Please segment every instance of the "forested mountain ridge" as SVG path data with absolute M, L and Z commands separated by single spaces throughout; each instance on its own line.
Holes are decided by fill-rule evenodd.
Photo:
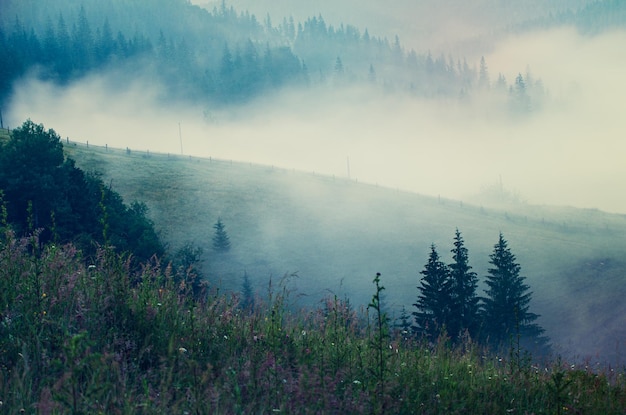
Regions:
M 512 87 L 519 93 L 520 82 L 493 75 L 490 83 L 486 62 L 468 62 L 461 56 L 431 55 L 426 44 L 420 52 L 403 46 L 399 38 L 381 38 L 351 24 L 328 24 L 322 15 L 312 16 L 299 23 L 291 18 L 274 25 L 269 14 L 261 21 L 247 11 L 240 12 L 223 2 L 209 11 L 184 1 L 164 0 L 149 3 L 126 1 L 96 1 L 87 3 L 71 0 L 49 2 L 29 1 L 7 1 L 0 22 L 0 49 L 3 62 L 0 77 L 0 96 L 5 102 L 15 81 L 29 75 L 63 84 L 92 73 L 114 70 L 120 84 L 136 76 L 166 85 L 166 97 L 216 103 L 240 102 L 287 85 L 344 85 L 357 82 L 428 97 L 439 96 L 458 98 L 466 95 L 473 89 L 484 89 L 492 86 L 501 94 Z M 528 82 L 528 94 L 538 101 L 542 99 L 543 90 Z
M 231 4 L 240 9 L 263 15 L 268 12 L 275 19 L 292 16 L 300 21 L 320 12 L 331 22 L 358 22 L 372 32 L 392 39 L 397 34 L 407 44 L 419 51 L 431 50 L 448 52 L 470 56 L 480 56 L 486 54 L 496 40 L 513 32 L 517 33 L 539 28 L 552 28 L 575 24 L 579 29 L 594 28 L 589 33 L 600 33 L 615 27 L 624 27 L 623 3 L 618 1 L 578 0 L 541 0 L 515 1 L 483 0 L 470 2 L 457 0 L 427 1 L 397 0 L 391 5 L 385 3 L 350 0 L 324 0 L 313 3 L 301 0 L 276 0 L 267 2 L 254 0 L 232 0 Z M 192 1 L 210 9 L 216 3 L 204 0 Z

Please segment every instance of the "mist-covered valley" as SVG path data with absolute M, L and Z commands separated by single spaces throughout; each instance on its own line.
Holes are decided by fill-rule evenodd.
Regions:
M 626 55 L 621 46 L 626 39 L 626 33 L 618 30 L 588 39 L 569 27 L 504 39 L 493 52 L 485 57 L 492 80 L 499 73 L 512 80 L 520 69 L 529 77 L 539 76 L 545 92 L 541 105 L 520 117 L 509 112 L 509 97 L 477 92 L 462 100 L 452 97 L 417 98 L 404 93 L 393 93 L 368 85 L 329 86 L 288 88 L 233 107 L 168 101 L 161 85 L 136 79 L 119 86 L 116 73 L 94 74 L 65 87 L 32 79 L 17 85 L 4 124 L 15 125 L 27 117 L 50 125 L 75 140 L 121 148 L 239 160 L 356 179 L 368 183 L 482 204 L 491 203 L 485 196 L 492 187 L 502 182 L 516 200 L 534 204 L 564 205 L 626 213 L 626 196 L 617 190 L 626 178 L 626 167 L 622 164 L 623 144 L 621 138 L 626 127 L 620 102 L 626 91 L 626 85 L 620 70 L 626 63 Z
M 215 276 L 227 290 L 238 290 L 246 272 L 260 291 L 269 277 L 298 271 L 297 290 L 313 299 L 330 290 L 364 305 L 369 299 L 374 272 L 382 272 L 394 314 L 413 303 L 420 270 L 426 262 L 429 244 L 435 243 L 446 258 L 456 227 L 462 231 L 470 251 L 470 263 L 482 278 L 488 268 L 488 256 L 501 231 L 509 240 L 533 291 L 533 306 L 557 349 L 572 355 L 593 355 L 615 361 L 623 355 L 612 346 L 624 343 L 623 310 L 618 298 L 624 284 L 623 244 L 626 168 L 622 160 L 626 124 L 621 104 L 626 91 L 622 70 L 626 65 L 624 20 L 588 31 L 591 2 L 539 2 L 547 6 L 498 9 L 491 1 L 470 4 L 422 2 L 416 10 L 384 6 L 384 19 L 376 19 L 379 4 L 356 12 L 353 2 L 319 4 L 314 12 L 293 1 L 294 12 L 283 15 L 260 2 L 210 3 L 208 21 L 221 25 L 209 39 L 210 57 L 196 51 L 198 63 L 185 72 L 166 64 L 194 47 L 199 38 L 170 23 L 161 43 L 158 27 L 144 28 L 156 51 L 176 50 L 161 61 L 138 55 L 126 60 L 117 55 L 92 69 L 74 67 L 67 78 L 56 77 L 44 64 L 34 65 L 13 79 L 2 104 L 3 125 L 13 127 L 29 118 L 56 130 L 70 142 L 88 143 L 97 156 L 80 147 L 73 155 L 82 167 L 100 172 L 127 198 L 146 201 L 157 226 L 175 248 L 189 241 L 202 246 L 217 216 L 225 219 L 234 247 L 228 263 L 207 253 L 204 259 L 207 276 Z M 267 79 L 248 78 L 240 86 L 225 68 L 247 57 L 259 65 Z M 290 36 L 288 15 L 295 16 L 294 33 L 321 30 L 319 50 Z M 260 23 L 244 35 L 229 32 L 229 21 L 252 22 L 252 17 L 238 18 L 245 7 L 256 14 Z M 94 39 L 104 32 L 104 25 L 86 8 Z M 294 55 L 301 64 L 272 78 Z M 625 7 L 616 2 L 600 2 L 620 17 Z M 134 35 L 111 17 L 111 26 L 129 39 Z M 101 156 L 104 147 L 130 150 L 131 158 L 123 152 Z M 3 39 L 9 39 L 13 20 L 5 20 Z M 364 46 L 365 27 L 375 41 L 376 46 Z M 145 164 L 153 153 L 161 153 L 158 164 Z M 272 26 L 260 8 L 277 15 Z M 80 17 L 79 4 L 71 1 L 71 14 Z M 268 67 L 267 55 L 285 58 Z M 594 322 L 598 309 L 604 322 L 601 330 Z M 414 14 L 427 25 L 411 24 Z M 253 40 L 254 49 L 247 49 L 246 36 Z M 597 278 L 591 292 L 586 279 Z M 54 13 L 50 25 L 59 31 Z M 203 79 L 201 86 L 185 81 Z

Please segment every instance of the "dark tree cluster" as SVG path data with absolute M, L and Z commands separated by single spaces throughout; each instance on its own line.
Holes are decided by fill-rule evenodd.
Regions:
M 478 277 L 468 262 L 468 251 L 458 229 L 455 234 L 452 263 L 446 264 L 440 258 L 435 245 L 431 245 L 428 261 L 421 273 L 422 277 L 418 286 L 419 293 L 413 314 L 415 324 L 412 329 L 419 336 L 423 336 L 432 341 L 436 341 L 442 335 L 449 336 L 453 342 L 458 343 L 468 336 L 498 350 L 514 343 L 518 345 L 522 343 L 526 349 L 536 352 L 545 352 L 547 348 L 547 339 L 542 336 L 544 330 L 535 322 L 539 316 L 528 309 L 532 294 L 520 273 L 521 268 L 501 233 L 490 257 L 491 266 L 485 280 L 487 287 L 484 298 L 477 295 Z
M 129 252 L 139 261 L 145 261 L 154 255 L 161 256 L 164 252 L 164 247 L 155 231 L 153 224 L 147 217 L 147 206 L 139 201 L 126 206 L 120 195 L 105 185 L 99 177 L 86 173 L 77 167 L 73 159 L 65 157 L 59 135 L 53 129 L 45 130 L 43 125 L 27 120 L 22 126 L 11 131 L 9 140 L 0 141 L 0 189 L 7 214 L 7 221 L 16 233 L 23 234 L 41 230 L 40 239 L 41 243 L 54 242 L 72 242 L 86 254 L 95 253 L 95 243 L 113 245 L 119 252 Z
M 224 102 L 239 101 L 253 96 L 262 90 L 305 80 L 304 67 L 287 44 L 272 42 L 254 16 L 247 13 L 237 14 L 223 4 L 211 12 L 182 1 L 172 0 L 161 0 L 157 2 L 98 1 L 83 5 L 71 0 L 61 0 L 45 9 L 48 14 L 31 12 L 28 5 L 38 8 L 29 0 L 21 2 L 9 2 L 6 7 L 14 21 L 0 20 L 0 95 L 5 100 L 13 82 L 30 71 L 36 70 L 39 77 L 61 83 L 79 78 L 91 72 L 101 71 L 110 67 L 125 68 L 126 73 L 141 73 L 142 77 L 159 78 L 173 96 Z

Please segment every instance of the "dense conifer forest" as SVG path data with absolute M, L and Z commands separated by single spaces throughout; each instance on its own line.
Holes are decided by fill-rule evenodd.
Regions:
M 91 74 L 114 69 L 119 85 L 137 76 L 167 85 L 167 98 L 191 100 L 221 104 L 241 102 L 290 85 L 306 86 L 365 84 L 376 85 L 389 91 L 402 91 L 423 97 L 446 96 L 455 98 L 465 96 L 473 90 L 493 88 L 495 93 L 507 97 L 510 91 L 515 110 L 531 108 L 529 102 L 540 105 L 544 92 L 540 79 L 527 79 L 526 68 L 521 68 L 518 79 L 507 81 L 502 74 L 489 74 L 486 62 L 469 62 L 462 56 L 433 55 L 427 50 L 419 52 L 405 49 L 397 35 L 392 39 L 382 38 L 350 24 L 334 26 L 327 23 L 322 15 L 313 16 L 300 23 L 289 18 L 275 25 L 269 16 L 262 21 L 247 12 L 238 12 L 224 3 L 210 11 L 183 1 L 166 0 L 155 3 L 95 2 L 85 3 L 68 0 L 42 6 L 36 1 L 7 3 L 0 25 L 0 49 L 3 62 L 0 78 L 0 97 L 5 104 L 14 81 L 29 75 L 64 84 Z M 184 27 L 175 22 L 188 22 Z

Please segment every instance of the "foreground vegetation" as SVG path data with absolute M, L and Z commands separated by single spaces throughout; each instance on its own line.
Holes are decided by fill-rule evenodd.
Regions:
M 384 296 L 380 295 L 385 278 L 377 275 L 371 306 L 356 310 L 345 299 L 328 298 L 316 308 L 295 312 L 290 307 L 290 277 L 268 284 L 268 291 L 245 309 L 236 295 L 224 295 L 196 282 L 193 274 L 177 271 L 153 258 L 140 272 L 132 272 L 127 257 L 117 255 L 106 246 L 99 249 L 95 262 L 85 263 L 73 245 L 40 247 L 36 233 L 20 239 L 5 227 L 0 244 L 0 400 L 4 413 L 195 413 L 383 413 L 551 413 L 622 414 L 626 408 L 626 384 L 623 371 L 607 368 L 570 366 L 560 361 L 543 364 L 524 359 L 513 347 L 509 356 L 494 356 L 483 352 L 468 340 L 456 348 L 449 347 L 445 338 L 429 344 L 403 338 L 405 334 L 390 327 L 384 314 Z

